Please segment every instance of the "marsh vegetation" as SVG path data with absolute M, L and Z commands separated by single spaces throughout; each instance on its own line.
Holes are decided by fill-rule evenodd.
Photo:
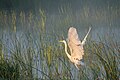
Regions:
M 100 8 L 92 9 L 91 10 L 88 6 L 82 7 L 84 8 L 80 10 L 80 14 L 78 10 L 78 12 L 73 12 L 70 10 L 70 6 L 64 6 L 59 8 L 59 13 L 55 14 L 47 14 L 47 12 L 41 9 L 39 9 L 37 14 L 31 11 L 27 12 L 27 13 L 23 11 L 17 12 L 13 10 L 8 12 L 4 10 L 0 11 L 0 79 L 7 80 L 39 80 L 43 79 L 48 80 L 46 79 L 55 80 L 90 80 L 99 80 L 97 79 L 104 80 L 118 80 L 120 76 L 120 44 L 119 40 L 120 36 L 119 34 L 120 28 L 119 20 L 120 16 L 120 8 L 116 7 L 114 8 L 109 6 L 105 10 Z M 74 64 L 71 63 L 68 59 L 65 53 L 63 45 L 59 43 L 59 40 L 66 39 L 67 35 L 67 31 L 70 26 L 75 26 L 78 30 L 81 39 L 83 38 L 89 26 L 91 26 L 93 30 L 92 30 L 85 46 L 85 50 L 84 61 L 86 65 L 85 66 L 81 66 L 79 71 L 75 68 Z

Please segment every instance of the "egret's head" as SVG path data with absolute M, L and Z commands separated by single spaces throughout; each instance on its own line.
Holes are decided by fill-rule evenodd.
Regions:
M 67 41 L 63 40 L 58 41 L 64 43 Z

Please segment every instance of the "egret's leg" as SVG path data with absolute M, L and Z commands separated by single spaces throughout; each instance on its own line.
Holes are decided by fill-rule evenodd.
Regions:
M 79 66 L 78 68 L 77 64 L 75 64 L 76 67 L 79 71 Z

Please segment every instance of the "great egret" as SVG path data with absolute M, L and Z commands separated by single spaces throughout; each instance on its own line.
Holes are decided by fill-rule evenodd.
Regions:
M 89 29 L 86 35 L 83 40 L 84 41 L 80 41 L 77 33 L 76 28 L 72 27 L 70 27 L 68 33 L 68 44 L 71 54 L 71 55 L 68 53 L 67 48 L 67 42 L 64 40 L 63 40 L 59 42 L 63 42 L 65 46 L 65 52 L 70 60 L 70 61 L 74 63 L 77 69 L 79 69 L 78 66 L 80 65 L 84 65 L 84 62 L 80 61 L 83 59 L 84 52 L 84 48 L 83 47 L 86 41 L 86 37 L 87 39 L 89 32 L 90 34 L 91 26 Z

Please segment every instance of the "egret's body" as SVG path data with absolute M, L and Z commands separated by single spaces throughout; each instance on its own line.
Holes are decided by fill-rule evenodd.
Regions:
M 91 27 L 89 30 L 82 42 L 80 41 L 76 30 L 74 27 L 70 27 L 68 33 L 68 45 L 70 49 L 71 55 L 67 52 L 67 44 L 65 40 L 59 42 L 63 42 L 65 45 L 65 51 L 67 55 L 71 62 L 73 62 L 78 69 L 79 69 L 78 66 L 79 65 L 83 65 L 85 64 L 81 61 L 83 58 L 84 52 L 84 48 L 83 47 L 86 41 L 86 39 L 91 29 Z

